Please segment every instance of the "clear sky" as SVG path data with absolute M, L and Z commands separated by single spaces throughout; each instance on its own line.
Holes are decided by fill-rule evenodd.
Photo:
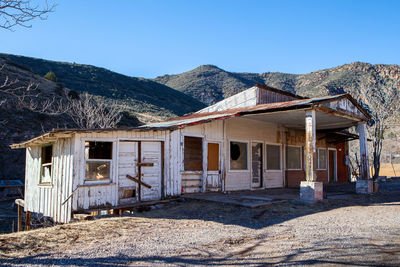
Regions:
M 275 71 L 293 73 L 305 73 L 357 61 L 387 64 L 400 64 L 400 1 L 360 1 L 350 0 L 320 1 L 216 0 L 121 0 L 117 1 L 95 0 L 49 0 L 57 3 L 56 11 L 50 15 L 46 21 L 34 21 L 31 29 L 17 28 L 12 32 L 0 29 L 0 52 L 100 66 L 123 74 L 149 78 L 165 74 L 173 74 L 188 71 L 202 64 L 212 64 L 229 71 L 244 72 L 264 72 Z

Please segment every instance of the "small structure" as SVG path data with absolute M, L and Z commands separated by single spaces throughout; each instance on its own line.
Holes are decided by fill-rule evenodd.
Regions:
M 365 124 L 371 117 L 349 94 L 312 98 L 306 98 L 263 85 L 257 85 L 251 88 L 195 113 L 163 122 L 150 124 L 135 128 L 119 129 L 58 129 L 19 144 L 12 145 L 11 148 L 26 148 L 25 211 L 37 212 L 52 217 L 54 221 L 67 223 L 71 220 L 73 213 L 98 209 L 116 209 L 133 206 L 138 203 L 174 197 L 182 194 L 215 191 L 252 190 L 285 187 L 301 187 L 301 198 L 312 201 L 322 199 L 322 184 L 332 182 L 347 182 L 349 177 L 347 140 L 359 138 L 345 130 L 356 125 L 360 135 L 360 144 L 363 155 L 362 159 L 366 178 L 368 167 L 366 145 Z
M 13 180 L 0 180 L 0 200 L 3 200 L 8 198 L 12 198 L 19 197 L 23 196 L 23 189 L 24 185 L 22 181 L 20 180 L 15 179 Z

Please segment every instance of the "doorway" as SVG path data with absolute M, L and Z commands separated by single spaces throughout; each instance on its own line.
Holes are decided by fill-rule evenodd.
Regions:
M 209 142 L 208 144 L 207 142 L 207 165 L 206 186 L 206 191 L 221 191 L 221 180 L 220 159 L 220 144 L 218 143 L 213 143 Z
M 329 149 L 329 161 L 328 159 L 329 164 L 328 173 L 329 183 L 331 183 L 336 182 L 337 178 L 336 176 L 337 168 L 336 170 L 337 162 L 336 150 L 332 149 Z
M 162 167 L 163 162 L 162 157 L 162 147 L 163 143 L 158 141 L 140 141 L 120 140 L 119 145 L 118 170 L 118 192 L 119 204 L 128 204 L 140 201 L 156 200 L 161 199 L 162 183 Z
M 252 188 L 258 188 L 262 187 L 263 171 L 263 143 L 253 142 L 252 145 L 252 178 L 251 176 L 252 182 Z

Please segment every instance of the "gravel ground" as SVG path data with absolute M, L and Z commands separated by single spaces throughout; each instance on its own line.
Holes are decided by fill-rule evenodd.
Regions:
M 0 235 L 0 265 L 91 265 L 95 266 L 158 265 L 180 266 L 185 265 L 247 265 L 251 266 L 270 265 L 351 265 L 361 266 L 382 265 L 400 266 L 400 187 L 395 190 L 391 190 L 368 196 L 353 196 L 349 199 L 334 199 L 308 206 L 291 203 L 276 204 L 267 208 L 250 209 L 221 204 L 193 200 L 167 204 L 150 211 L 119 217 L 112 217 L 25 232 Z

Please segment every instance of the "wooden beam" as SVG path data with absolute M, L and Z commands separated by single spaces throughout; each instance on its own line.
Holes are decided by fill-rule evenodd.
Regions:
M 150 189 L 152 188 L 151 186 L 136 178 L 129 175 L 126 175 L 127 178 L 137 183 L 138 183 L 138 184 Z
M 31 228 L 31 212 L 29 211 L 27 211 L 25 215 L 25 230 L 30 230 Z
M 329 114 L 331 114 L 335 116 L 344 118 L 349 120 L 356 121 L 364 121 L 361 118 L 352 116 L 343 112 L 340 112 L 336 110 L 327 107 L 321 106 L 316 106 L 315 109 L 316 110 Z
M 17 226 L 17 230 L 18 232 L 22 231 L 22 207 L 20 205 L 16 205 L 18 206 L 18 217 Z
M 362 122 L 357 125 L 356 129 L 359 135 L 360 158 L 361 168 L 360 179 L 368 179 L 370 178 L 369 167 L 368 146 L 367 141 L 367 136 L 366 123 Z
M 306 111 L 305 122 L 306 137 L 305 152 L 305 166 L 306 180 L 314 183 L 317 179 L 316 170 L 316 112 L 317 111 L 313 110 Z

